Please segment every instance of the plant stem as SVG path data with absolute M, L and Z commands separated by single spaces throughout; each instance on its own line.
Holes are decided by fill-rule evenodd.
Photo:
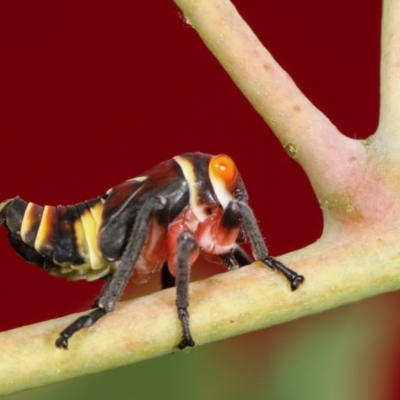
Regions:
M 324 231 L 320 240 L 309 246 L 281 257 L 281 261 L 306 277 L 305 283 L 295 292 L 290 291 L 288 283 L 282 275 L 256 264 L 190 285 L 190 301 L 191 329 L 197 345 L 226 338 L 318 312 L 381 293 L 398 289 L 400 285 L 400 204 L 400 172 L 398 122 L 400 99 L 400 0 L 384 0 L 381 72 L 382 86 L 381 119 L 378 131 L 370 140 L 362 142 L 346 138 L 334 126 L 302 93 L 264 47 L 228 0 L 175 0 L 198 33 L 254 107 L 271 127 L 288 152 L 305 170 L 320 201 L 324 214 Z M 71 316 L 5 332 L 0 334 L 0 392 L 4 394 L 118 366 L 176 351 L 180 338 L 180 325 L 176 313 L 174 289 L 169 289 L 152 295 L 120 304 L 115 312 L 107 316 L 90 329 L 77 333 L 70 342 L 70 350 L 64 351 L 54 348 L 54 341 L 62 329 L 77 316 Z
M 288 74 L 274 59 L 239 14 L 231 2 L 227 0 L 175 0 L 191 24 L 242 92 L 274 132 L 288 153 L 303 167 L 311 182 L 318 198 L 323 199 L 327 196 L 326 190 L 328 186 L 331 192 L 336 192 L 346 178 L 354 175 L 365 155 L 365 149 L 360 142 L 346 137 L 340 133 L 324 114 L 314 106 L 298 88 Z
M 291 293 L 288 283 L 283 276 L 257 263 L 239 270 L 214 276 L 206 280 L 193 283 L 190 287 L 190 322 L 196 345 L 223 339 L 322 311 L 384 292 L 395 290 L 400 287 L 400 277 L 398 273 L 398 255 L 397 236 L 383 235 L 359 241 L 358 245 L 339 243 L 332 247 L 318 242 L 301 250 L 286 255 L 279 259 L 306 276 L 306 281 L 299 290 Z M 70 349 L 66 351 L 55 348 L 54 341 L 61 330 L 78 315 L 73 315 L 1 333 L 0 338 L 0 393 L 5 394 L 107 369 L 174 352 L 180 339 L 180 325 L 176 314 L 174 289 L 168 289 L 155 294 L 119 304 L 117 310 L 104 318 L 92 328 L 77 333 L 70 341 Z
M 398 121 L 400 113 L 400 15 L 400 0 L 385 0 L 383 4 L 383 16 L 381 46 L 381 96 L 380 119 L 380 125 L 379 132 L 389 134 L 396 137 L 396 145 L 400 144 L 400 137 L 398 127 L 398 123 L 393 125 L 393 121 Z

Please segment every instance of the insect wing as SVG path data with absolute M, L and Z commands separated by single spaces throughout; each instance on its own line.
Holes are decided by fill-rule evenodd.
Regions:
M 187 205 L 187 200 L 182 201 L 187 191 L 187 186 L 180 168 L 178 164 L 173 160 L 168 160 L 158 165 L 140 176 L 127 181 L 111 189 L 107 193 L 108 197 L 105 201 L 102 214 L 98 233 L 99 247 L 105 259 L 111 262 L 120 258 L 129 238 L 139 210 L 144 202 L 150 197 L 161 195 L 168 197 L 172 200 L 171 208 L 173 208 L 175 213 L 180 212 L 183 207 Z

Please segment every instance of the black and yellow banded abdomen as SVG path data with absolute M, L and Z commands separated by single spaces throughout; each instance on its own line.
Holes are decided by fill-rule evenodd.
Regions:
M 28 261 L 43 267 L 51 273 L 55 275 L 63 276 L 69 279 L 97 279 L 111 272 L 115 265 L 104 259 L 97 245 L 98 227 L 100 223 L 103 207 L 104 197 L 100 197 L 70 206 L 42 206 L 26 202 L 18 197 L 0 203 L 0 224 L 5 225 L 9 232 L 10 241 L 16 252 Z

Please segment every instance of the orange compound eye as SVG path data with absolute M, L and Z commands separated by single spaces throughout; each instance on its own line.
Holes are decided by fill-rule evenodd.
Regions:
M 222 155 L 215 156 L 211 159 L 210 166 L 211 170 L 220 177 L 228 184 L 234 182 L 236 175 L 236 167 L 234 161 L 228 156 L 224 154 L 220 154 Z

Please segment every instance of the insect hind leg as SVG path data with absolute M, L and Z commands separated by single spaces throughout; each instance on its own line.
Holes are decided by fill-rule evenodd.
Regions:
M 80 317 L 71 324 L 65 329 L 61 332 L 59 337 L 55 343 L 56 347 L 61 348 L 68 349 L 68 339 L 76 332 L 85 327 L 87 328 L 93 325 L 98 320 L 108 312 L 101 308 L 97 308 L 91 312 L 87 315 Z
M 167 198 L 159 196 L 159 197 L 150 198 L 144 202 L 138 214 L 126 247 L 122 256 L 121 262 L 116 272 L 108 279 L 97 300 L 95 306 L 96 308 L 88 314 L 80 317 L 61 332 L 59 337 L 55 343 L 56 347 L 68 349 L 68 340 L 71 336 L 82 328 L 91 326 L 107 313 L 113 311 L 126 286 L 144 246 L 148 233 L 152 218 L 153 212 L 167 208 L 169 204 Z

